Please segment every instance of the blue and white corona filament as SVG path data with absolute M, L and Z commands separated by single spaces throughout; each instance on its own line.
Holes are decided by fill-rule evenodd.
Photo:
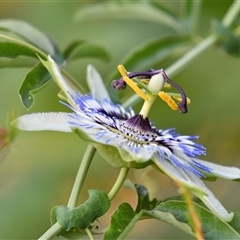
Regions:
M 77 131 L 81 138 L 89 142 L 98 149 L 99 153 L 109 162 L 118 167 L 134 167 L 135 162 L 139 167 L 144 167 L 146 163 L 152 164 L 170 177 L 175 181 L 186 186 L 194 194 L 199 197 L 212 212 L 225 221 L 230 221 L 233 217 L 233 213 L 228 213 L 222 205 L 213 194 L 205 185 L 202 180 L 206 177 L 220 177 L 232 180 L 240 179 L 240 169 L 233 167 L 227 167 L 200 160 L 198 156 L 205 155 L 205 148 L 201 145 L 194 142 L 197 136 L 183 136 L 176 133 L 174 129 L 160 130 L 148 118 L 148 114 L 154 101 L 159 97 L 163 99 L 173 109 L 184 113 L 188 111 L 186 105 L 189 100 L 181 88 L 176 84 L 171 81 L 163 70 L 151 70 L 146 72 L 128 73 L 121 65 L 119 68 L 122 78 L 113 82 L 113 86 L 117 89 L 123 89 L 128 85 L 145 101 L 141 110 L 137 115 L 132 109 L 126 110 L 121 106 L 112 102 L 103 84 L 100 76 L 96 70 L 90 65 L 87 70 L 88 82 L 91 89 L 91 94 L 87 95 L 83 95 L 72 90 L 63 77 L 56 63 L 49 57 L 47 62 L 41 60 L 61 89 L 65 95 L 67 102 L 63 103 L 72 110 L 72 113 L 36 113 L 23 116 L 15 120 L 12 124 L 18 128 L 23 130 L 34 131 L 50 130 L 68 132 Z M 166 93 L 162 90 L 168 83 L 179 90 L 180 94 Z M 180 103 L 176 104 L 173 98 L 177 99 Z

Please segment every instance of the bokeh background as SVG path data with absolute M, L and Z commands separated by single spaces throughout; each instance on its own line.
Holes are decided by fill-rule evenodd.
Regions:
M 0 165 L 0 239 L 35 239 L 41 236 L 50 226 L 49 215 L 50 209 L 56 205 L 66 204 L 83 154 L 87 145 L 74 134 L 50 132 L 19 132 L 12 151 Z M 230 56 L 213 46 L 197 58 L 184 70 L 174 77 L 174 81 L 180 84 L 185 90 L 192 101 L 188 114 L 184 115 L 169 110 L 163 103 L 159 103 L 154 106 L 150 114 L 151 118 L 159 128 L 166 128 L 175 127 L 180 134 L 200 135 L 199 142 L 207 147 L 207 155 L 203 158 L 220 164 L 240 166 L 240 106 L 240 60 Z M 89 58 L 76 61 L 67 66 L 68 71 L 84 84 L 86 75 L 85 70 L 88 63 L 92 63 L 106 80 L 128 52 L 143 41 L 156 37 L 162 32 L 157 23 L 143 21 L 111 20 L 76 22 L 74 18 L 76 11 L 91 3 L 82 1 L 67 1 L 37 2 L 7 1 L 0 3 L 0 19 L 11 18 L 24 20 L 51 36 L 62 48 L 75 39 L 83 39 L 100 45 L 106 48 L 111 56 L 111 61 L 107 63 L 99 60 Z M 0 119 L 1 125 L 6 124 L 6 116 L 12 110 L 17 109 L 19 115 L 28 113 L 21 104 L 18 94 L 19 85 L 29 69 L 0 69 Z M 96 153 L 79 200 L 79 204 L 87 199 L 87 190 L 91 188 L 98 188 L 108 192 L 111 188 L 118 174 L 119 170 L 109 165 Z M 167 224 L 152 220 L 139 222 L 127 239 L 191 239 L 193 238 Z M 240 184 L 219 179 L 215 182 L 206 183 L 229 211 L 240 211 Z M 28 112 L 65 111 L 65 107 L 60 104 L 57 95 L 59 88 L 51 81 L 46 87 L 35 95 L 36 99 L 35 104 Z M 221 19 L 233 1 L 203 1 L 201 29 L 204 34 L 208 34 L 211 20 L 215 18 Z M 154 184 L 155 188 L 154 196 L 161 200 L 178 194 L 169 178 L 153 170 L 149 170 L 147 174 L 150 178 L 144 183 L 148 185 Z M 123 187 L 113 202 L 110 212 L 115 210 L 120 202 L 127 201 L 134 207 L 136 203 L 136 197 L 132 190 Z M 129 177 L 132 181 L 143 183 L 143 170 L 131 170 Z M 110 219 L 109 215 L 100 220 L 100 224 L 106 226 Z M 140 109 L 140 104 L 135 109 Z

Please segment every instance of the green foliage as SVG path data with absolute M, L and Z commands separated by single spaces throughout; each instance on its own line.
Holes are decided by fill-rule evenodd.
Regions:
M 33 93 L 34 93 L 38 91 L 46 85 L 51 78 L 50 74 L 49 73 L 45 67 L 40 63 L 39 63 L 31 69 L 27 74 L 24 79 L 22 84 L 19 90 L 19 93 L 21 97 L 21 100 L 24 106 L 28 109 L 32 106 L 34 102 L 34 98 Z
M 26 22 L 11 19 L 9 20 L 0 20 L 0 40 L 0 67 L 22 67 L 31 66 L 32 68 L 27 74 L 20 87 L 19 94 L 22 102 L 26 109 L 28 109 L 34 104 L 34 98 L 33 94 L 40 90 L 48 83 L 51 78 L 46 69 L 40 64 L 34 65 L 39 61 L 36 55 L 38 55 L 46 59 L 49 54 L 61 67 L 65 62 L 67 60 L 74 60 L 80 58 L 87 58 L 85 57 L 97 58 L 108 62 L 110 58 L 107 52 L 100 46 L 93 44 L 86 43 L 81 40 L 75 41 L 71 44 L 61 53 L 56 43 L 43 33 Z M 33 61 L 27 58 L 34 58 L 37 60 Z
M 224 26 L 220 21 L 214 20 L 212 26 L 213 24 L 213 31 L 218 37 L 218 43 L 224 51 L 233 56 L 238 57 L 240 56 L 240 37 L 236 35 L 236 33 L 229 27 Z
M 187 53 L 198 41 L 204 37 L 198 29 L 193 27 L 202 20 L 197 18 L 194 10 L 198 9 L 196 1 L 181 1 L 177 3 L 167 2 L 168 3 L 141 1 L 132 2 L 120 1 L 101 1 L 96 4 L 81 8 L 75 15 L 76 22 L 83 24 L 93 21 L 126 21 L 133 23 L 151 22 L 159 33 L 157 37 L 144 39 L 139 45 L 134 46 L 122 59 L 117 59 L 130 71 L 159 67 L 164 68 L 175 62 Z M 58 44 L 46 34 L 24 21 L 10 19 L 8 20 L 0 20 L 0 68 L 30 68 L 27 73 L 19 89 L 19 94 L 23 105 L 28 109 L 34 104 L 34 94 L 42 89 L 52 78 L 48 71 L 50 67 L 45 61 L 49 54 L 56 62 L 69 83 L 75 86 L 76 91 L 85 92 L 83 86 L 65 71 L 66 64 L 81 58 L 92 58 L 111 63 L 111 58 L 105 48 L 94 43 L 90 43 L 82 39 L 72 41 L 61 51 Z M 138 201 L 135 210 L 126 202 L 122 203 L 112 215 L 111 223 L 104 235 L 104 239 L 124 239 L 140 220 L 153 219 L 166 222 L 194 236 L 191 219 L 186 203 L 178 198 L 160 201 L 156 199 L 150 200 L 147 188 L 136 183 L 133 188 L 136 192 Z M 80 206 L 72 208 L 61 206 L 53 207 L 51 214 L 52 225 L 57 222 L 63 230 L 60 234 L 70 239 L 86 237 L 86 233 L 82 230 L 88 228 L 92 231 L 92 224 L 110 209 L 110 201 L 107 194 L 99 190 L 89 190 L 89 199 Z M 224 222 L 198 203 L 194 202 L 193 204 L 202 225 L 205 240 L 222 239 L 240 239 L 240 213 L 235 213 L 233 220 L 229 223 Z M 239 57 L 240 47 L 240 41 L 237 30 L 227 26 L 219 21 L 214 21 L 211 33 L 218 38 L 217 45 L 230 55 Z M 114 147 L 100 145 L 93 143 L 103 157 L 114 167 L 143 168 L 151 164 L 151 162 L 144 163 L 126 162 Z M 110 71 L 109 81 L 119 77 L 115 70 Z M 75 132 L 84 140 L 91 140 L 77 129 Z M 165 29 L 164 34 L 159 31 Z M 44 60 L 40 62 L 38 56 Z M 111 38 L 111 32 L 108 37 Z
M 111 219 L 111 224 L 104 236 L 104 240 L 116 239 L 124 239 L 132 229 L 134 225 L 133 223 L 133 218 L 134 220 L 136 215 L 132 208 L 128 203 L 122 203 L 112 216 Z M 136 221 L 134 222 L 135 224 L 136 222 Z
M 126 203 L 121 204 L 118 208 L 113 215 L 111 220 L 111 224 L 109 228 L 104 235 L 104 239 L 124 239 L 130 232 L 139 220 L 148 219 L 154 219 L 166 222 L 182 230 L 191 235 L 194 235 L 194 233 L 191 226 L 192 226 L 189 214 L 189 210 L 184 201 L 178 200 L 168 200 L 157 203 L 156 199 L 150 202 L 147 189 L 143 186 L 135 184 L 138 196 L 138 204 L 135 212 L 130 205 Z M 231 223 L 227 223 L 221 220 L 208 210 L 206 208 L 202 207 L 196 203 L 193 203 L 195 209 L 202 225 L 202 229 L 204 236 L 205 240 L 220 239 L 240 239 L 239 228 L 240 214 L 236 212 L 234 218 Z
M 158 202 L 157 199 L 153 199 L 152 201 L 148 200 L 150 199 L 148 191 L 144 186 L 137 184 L 135 184 L 136 192 L 137 190 L 138 202 L 137 207 L 135 211 L 138 213 L 139 212 L 143 209 L 151 211 L 149 210 L 151 210 L 156 206 Z
M 62 228 L 66 231 L 68 231 L 73 228 L 77 228 L 84 229 L 88 227 L 96 220 L 104 214 L 106 213 L 110 206 L 110 202 L 108 198 L 107 194 L 100 190 L 89 190 L 89 198 L 86 202 L 79 206 L 74 208 L 69 208 L 65 206 L 61 206 L 55 207 L 52 210 L 51 217 L 52 215 L 52 223 L 58 222 Z

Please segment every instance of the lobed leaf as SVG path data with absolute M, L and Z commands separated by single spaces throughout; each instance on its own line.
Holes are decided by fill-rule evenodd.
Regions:
M 230 224 L 223 221 L 206 209 L 202 207 L 195 203 L 193 203 L 196 211 L 202 224 L 202 229 L 204 236 L 205 240 L 222 239 L 240 239 L 240 236 L 234 228 Z M 181 201 L 172 200 L 160 203 L 155 209 L 150 212 L 146 212 L 145 214 L 158 219 L 163 220 L 161 216 L 159 216 L 159 213 L 164 212 L 170 213 L 174 218 L 172 219 L 165 219 L 165 221 L 171 224 L 176 225 L 176 221 L 177 222 L 190 225 L 189 220 L 189 212 L 185 202 Z M 189 233 L 186 229 L 179 225 L 181 229 Z
M 119 206 L 119 207 L 115 212 L 112 217 L 110 226 L 107 231 L 106 231 L 104 236 L 104 240 L 116 239 L 117 240 L 125 239 L 126 237 L 131 231 L 139 220 L 148 218 L 149 219 L 151 218 L 161 220 L 167 222 L 168 222 L 189 233 L 193 235 L 191 229 L 188 225 L 188 224 L 177 221 L 171 213 L 152 210 L 150 211 L 142 210 L 137 214 L 136 214 L 128 203 L 124 203 Z
M 136 221 L 133 222 L 133 218 L 134 220 L 136 215 L 137 216 L 131 206 L 127 203 L 122 203 L 114 213 L 111 218 L 111 222 L 110 226 L 104 235 L 104 240 L 110 240 L 114 239 L 116 240 L 121 239 L 125 239 L 125 238 L 132 229 L 133 228 L 135 223 L 139 220 L 139 217 L 136 218 Z
M 138 202 L 137 207 L 135 211 L 138 212 L 139 212 L 143 209 L 147 210 L 151 210 L 155 207 L 156 207 L 158 201 L 156 200 L 158 199 L 153 199 L 151 202 L 150 199 L 148 191 L 144 186 L 137 184 L 135 184 L 135 187 L 137 192 L 138 198 Z
M 112 216 L 110 226 L 104 236 L 104 240 L 113 239 L 124 239 L 130 232 L 139 220 L 150 219 L 154 219 L 166 222 L 176 227 L 193 236 L 195 235 L 192 229 L 192 222 L 190 217 L 188 208 L 185 202 L 176 198 L 166 200 L 157 204 L 157 200 L 150 201 L 147 189 L 143 186 L 135 184 L 135 185 L 128 181 L 127 185 L 136 190 L 138 195 L 138 204 L 135 212 L 128 203 L 122 203 Z M 231 223 L 227 223 L 220 219 L 208 210 L 193 201 L 194 208 L 202 225 L 202 229 L 205 240 L 226 239 L 240 239 L 240 213 L 236 213 Z
M 108 210 L 110 206 L 110 202 L 108 198 L 107 194 L 100 190 L 94 190 L 92 189 L 88 191 L 89 193 L 89 197 L 87 201 L 81 205 L 77 207 L 73 208 L 69 208 L 65 206 L 61 206 L 55 207 L 52 211 L 52 221 L 53 223 L 56 219 L 57 221 L 65 231 L 68 231 L 73 228 L 77 228 L 84 229 L 86 228 L 98 218 L 102 216 Z

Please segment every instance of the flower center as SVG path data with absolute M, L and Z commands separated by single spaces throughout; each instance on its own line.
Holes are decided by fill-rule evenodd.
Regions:
M 119 71 L 122 76 L 122 78 L 113 81 L 112 85 L 115 89 L 120 90 L 125 89 L 127 85 L 133 89 L 145 102 L 141 111 L 140 114 L 143 115 L 143 118 L 146 118 L 152 105 L 156 98 L 158 96 L 167 103 L 170 108 L 174 110 L 178 110 L 182 113 L 187 113 L 187 106 L 190 102 L 182 88 L 171 80 L 169 79 L 167 75 L 163 69 L 155 70 L 151 69 L 145 72 L 136 72 L 128 73 L 122 64 L 117 67 Z M 179 94 L 173 93 L 166 93 L 163 91 L 161 91 L 163 87 L 169 87 L 169 85 L 175 87 L 179 92 Z M 175 99 L 180 102 L 178 104 L 173 100 Z
M 119 120 L 119 121 L 116 127 L 106 126 L 109 130 L 113 132 L 121 135 L 128 140 L 142 145 L 143 144 L 148 144 L 149 142 L 154 140 L 158 135 L 154 133 L 154 132 L 151 126 L 148 118 L 144 119 L 142 115 L 139 114 L 127 120 Z

